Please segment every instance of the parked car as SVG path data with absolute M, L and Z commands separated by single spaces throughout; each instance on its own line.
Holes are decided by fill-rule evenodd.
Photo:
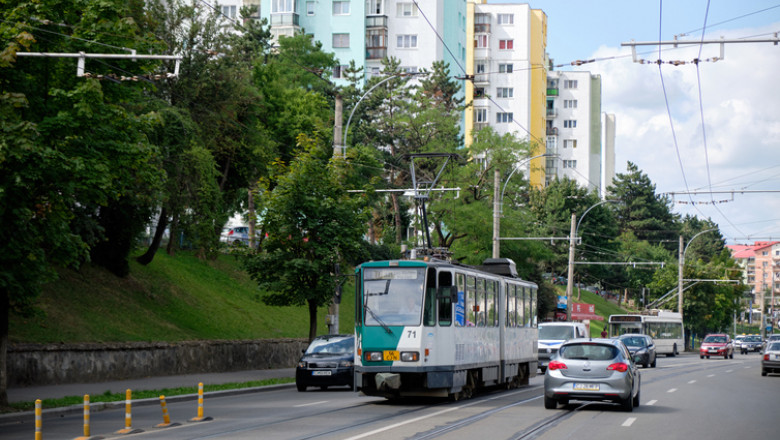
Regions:
M 749 352 L 759 352 L 763 351 L 765 344 L 763 340 L 760 335 L 747 335 L 740 344 L 739 349 L 742 354 L 746 354 Z M 739 347 L 734 344 L 734 348 L 735 350 Z
M 780 341 L 773 341 L 767 345 L 766 349 L 763 353 L 761 375 L 765 376 L 769 373 L 780 373 Z
M 641 363 L 644 368 L 650 367 L 655 368 L 657 357 L 655 344 L 651 336 L 641 334 L 624 334 L 618 337 L 627 347 L 632 357 L 637 363 Z
M 700 350 L 700 359 L 706 358 L 708 359 L 712 356 L 723 356 L 724 359 L 733 358 L 733 345 L 730 337 L 726 334 L 708 334 L 701 343 Z
M 572 400 L 607 401 L 618 403 L 627 411 L 631 411 L 640 404 L 640 373 L 626 346 L 618 339 L 591 338 L 593 339 L 575 339 L 564 343 L 548 366 L 544 381 L 544 405 L 546 409 L 555 409 L 558 403 L 567 404 Z
M 296 388 L 303 393 L 309 386 L 317 386 L 324 390 L 331 386 L 346 386 L 353 387 L 354 377 L 354 335 L 323 335 L 315 338 L 304 351 L 296 368 Z
M 538 354 L 538 366 L 543 374 L 544 373 L 550 360 L 555 354 L 562 343 L 569 339 L 578 338 L 586 338 L 590 336 L 584 323 L 574 322 L 546 322 L 538 324 L 538 340 L 537 344 Z
M 770 342 L 780 341 L 780 334 L 770 334 L 772 335 L 768 335 L 767 338 L 766 342 L 767 344 Z
M 250 241 L 249 226 L 237 226 L 236 227 L 228 228 L 224 230 L 220 237 L 220 241 L 227 243 L 231 245 L 241 245 L 248 246 Z

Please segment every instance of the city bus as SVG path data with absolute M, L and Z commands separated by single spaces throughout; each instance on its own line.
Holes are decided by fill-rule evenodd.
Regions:
M 654 339 L 657 353 L 669 356 L 674 356 L 679 353 L 680 348 L 684 349 L 683 328 L 682 314 L 675 312 L 654 310 L 636 314 L 610 315 L 608 320 L 609 336 L 614 337 L 629 333 L 640 333 L 648 335 Z

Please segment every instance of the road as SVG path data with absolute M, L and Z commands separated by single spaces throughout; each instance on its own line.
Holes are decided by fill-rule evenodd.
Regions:
M 124 427 L 124 409 L 116 409 L 93 412 L 91 416 L 91 435 L 108 438 L 157 439 L 372 439 L 554 439 L 667 439 L 720 438 L 760 439 L 777 438 L 776 419 L 780 405 L 780 375 L 760 376 L 760 354 L 738 355 L 733 359 L 701 359 L 691 355 L 659 359 L 657 368 L 641 369 L 641 406 L 628 414 L 612 404 L 576 402 L 556 410 L 544 410 L 542 400 L 543 376 L 532 379 L 529 386 L 514 390 L 485 392 L 469 400 L 454 402 L 432 399 L 411 399 L 394 402 L 362 396 L 348 390 L 312 390 L 301 393 L 290 387 L 248 394 L 207 398 L 203 412 L 211 421 L 189 422 L 196 415 L 197 403 L 192 401 L 168 404 L 171 420 L 182 425 L 165 428 L 154 428 L 163 418 L 158 405 L 133 407 L 132 426 L 144 432 L 120 436 L 113 433 Z M 74 414 L 43 420 L 43 439 L 72 439 L 82 435 L 82 415 Z M 34 424 L 27 423 L 0 426 L 0 439 L 29 439 L 34 437 Z

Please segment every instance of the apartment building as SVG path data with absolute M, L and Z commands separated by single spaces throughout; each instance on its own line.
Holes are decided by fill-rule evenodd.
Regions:
M 751 292 L 759 306 L 762 316 L 767 309 L 774 305 L 773 311 L 777 314 L 780 303 L 780 242 L 773 241 L 771 242 L 756 242 L 752 245 L 729 245 L 725 246 L 731 251 L 732 256 L 743 270 L 743 282 L 751 287 Z
M 615 122 L 614 115 L 603 114 L 601 107 L 601 77 L 585 71 L 557 71 L 549 70 L 547 78 L 547 103 L 546 141 L 548 153 L 557 154 L 558 158 L 548 158 L 547 163 L 548 167 L 547 174 L 548 184 L 551 179 L 565 177 L 577 181 L 579 185 L 598 192 L 601 197 L 605 197 L 605 191 L 614 176 L 614 142 Z
M 517 138 L 527 140 L 531 146 L 530 158 L 545 153 L 545 96 L 546 72 L 545 68 L 546 46 L 546 16 L 543 11 L 531 8 L 528 4 L 488 4 L 483 0 L 474 0 L 468 4 L 467 40 L 474 42 L 467 48 L 467 72 L 474 80 L 466 83 L 466 101 L 471 104 L 466 110 L 465 119 L 466 147 L 473 141 L 473 132 L 489 125 L 499 134 L 514 133 Z M 527 162 L 525 166 L 531 185 L 538 187 L 544 185 L 545 164 L 543 156 Z

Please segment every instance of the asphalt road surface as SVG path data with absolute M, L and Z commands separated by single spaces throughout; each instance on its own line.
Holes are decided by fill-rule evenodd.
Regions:
M 125 407 L 92 412 L 90 430 L 93 437 L 139 439 L 389 439 L 600 439 L 696 439 L 700 438 L 759 439 L 778 438 L 777 419 L 780 409 L 780 375 L 760 376 L 760 354 L 737 355 L 732 359 L 703 359 L 689 354 L 672 358 L 659 357 L 657 368 L 641 369 L 641 405 L 629 414 L 613 404 L 576 402 L 552 411 L 544 409 L 542 398 L 543 376 L 534 377 L 529 386 L 513 390 L 491 390 L 459 402 L 437 399 L 405 399 L 394 401 L 362 396 L 346 389 L 296 391 L 294 387 L 277 387 L 260 392 L 206 397 L 203 415 L 212 420 L 194 422 L 189 420 L 197 415 L 197 401 L 168 403 L 171 422 L 180 425 L 156 429 L 163 420 L 160 405 L 133 406 L 132 427 L 143 432 L 122 435 L 116 434 L 125 424 Z M 43 439 L 73 439 L 83 435 L 83 417 L 80 412 L 43 418 Z M 0 439 L 34 439 L 33 419 L 24 422 L 0 425 Z

